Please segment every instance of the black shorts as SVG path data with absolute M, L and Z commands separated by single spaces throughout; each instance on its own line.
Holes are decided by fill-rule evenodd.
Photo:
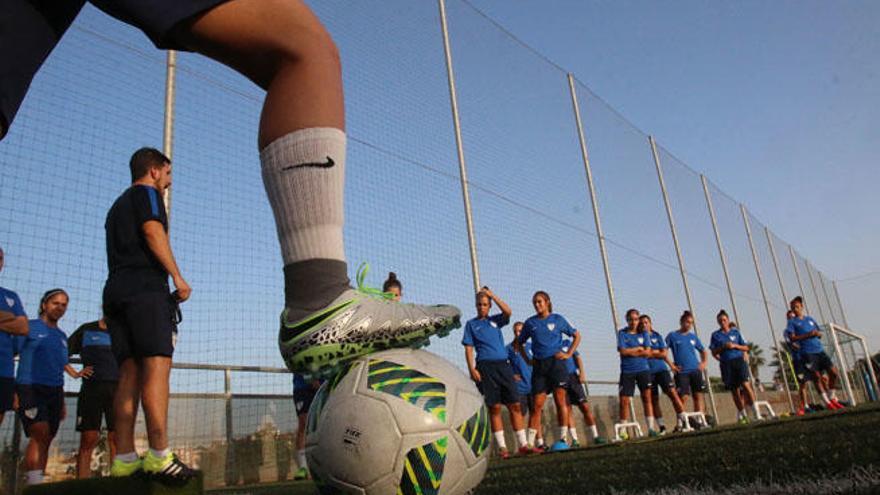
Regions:
M 653 394 L 657 395 L 661 389 L 665 393 L 667 393 L 674 388 L 675 384 L 673 375 L 671 371 L 667 370 L 663 371 L 652 373 L 652 382 L 651 389 Z
M 557 359 L 553 356 L 543 359 L 535 359 L 532 372 L 532 385 L 531 389 L 533 395 L 549 393 L 557 388 L 565 388 L 568 382 L 568 373 L 566 369 L 564 361 Z
M 675 382 L 679 395 L 683 396 L 695 393 L 702 393 L 706 391 L 706 384 L 702 372 L 698 370 L 695 371 L 683 372 L 675 374 Z
M 722 361 L 720 365 L 722 381 L 728 390 L 733 390 L 738 388 L 749 381 L 749 370 L 748 365 L 743 358 L 736 358 L 726 361 Z
M 809 373 L 818 373 L 830 371 L 834 366 L 834 364 L 830 357 L 824 351 L 817 353 L 805 354 L 803 355 L 804 367 Z
M 529 393 L 523 393 L 518 390 L 520 400 L 519 401 L 520 406 L 522 414 L 530 414 L 532 408 L 534 404 L 534 396 Z
M 125 280 L 114 280 L 107 283 L 104 290 L 103 301 L 104 314 L 107 319 L 111 334 L 111 346 L 117 361 L 120 365 L 128 358 L 138 358 L 158 356 L 172 357 L 176 343 L 178 314 L 177 306 L 168 290 L 148 291 L 131 294 L 121 287 Z
M 642 371 L 644 372 L 630 373 L 621 373 L 619 381 L 619 396 L 632 397 L 634 393 L 637 384 L 640 393 L 644 394 L 646 390 L 650 389 L 652 386 L 652 374 L 648 371 Z
M 293 395 L 295 408 L 297 415 L 307 414 L 316 395 L 317 390 L 312 388 L 311 386 L 304 388 L 295 388 Z
M 30 385 L 16 385 L 16 392 L 19 398 L 18 416 L 22 423 L 25 434 L 29 437 L 28 430 L 35 423 L 45 422 L 49 424 L 50 436 L 54 437 L 58 430 L 64 405 L 64 392 L 62 386 L 50 386 L 34 384 Z
M 792 359 L 792 366 L 798 383 L 805 383 L 813 378 L 811 374 L 807 372 L 804 362 L 802 358 L 799 357 Z
M 476 367 L 481 376 L 481 381 L 477 384 L 478 388 L 484 397 L 485 401 L 488 406 L 493 406 L 497 404 L 515 404 L 520 402 L 520 398 L 518 393 L 513 371 L 508 361 L 478 361 Z
M 77 402 L 76 431 L 100 431 L 102 423 L 102 417 L 108 431 L 114 431 L 113 399 L 117 387 L 118 381 L 98 380 L 85 379 L 80 389 Z
M 585 384 L 581 382 L 578 375 L 574 373 L 569 375 L 566 391 L 569 405 L 577 405 L 588 402 L 588 397 Z
M 0 4 L 0 59 L 0 116 L 0 140 L 13 120 L 34 76 L 76 17 L 86 0 L 3 0 Z M 175 27 L 199 14 L 207 11 L 227 0 L 90 0 L 91 3 L 108 14 L 143 31 L 159 49 L 187 50 L 176 38 Z
M 13 403 L 15 392 L 15 379 L 11 377 L 0 377 L 0 414 L 13 409 Z

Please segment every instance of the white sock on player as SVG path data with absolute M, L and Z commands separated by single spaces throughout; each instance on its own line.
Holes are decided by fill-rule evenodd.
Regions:
M 679 426 L 684 427 L 687 425 L 687 420 L 685 411 L 680 413 L 679 412 L 677 416 L 678 424 Z M 739 419 L 739 417 L 736 418 Z
M 827 393 L 828 392 L 822 392 L 821 395 L 822 400 L 825 405 L 827 405 L 830 403 L 830 399 Z
M 830 400 L 835 401 L 837 401 L 837 394 L 836 389 L 831 389 L 829 396 L 830 396 Z
M 647 425 L 650 431 L 651 430 L 656 430 L 655 418 L 652 416 L 648 416 L 646 419 Z
M 744 410 L 743 409 L 739 409 L 737 413 L 737 420 L 741 420 L 745 418 L 747 418 L 747 416 Z
M 558 429 L 558 440 L 563 441 L 567 441 L 568 426 L 559 426 Z
M 527 441 L 528 445 L 538 446 L 540 446 L 534 442 L 536 442 L 537 430 L 535 429 L 529 428 L 527 431 Z
M 273 141 L 260 152 L 263 180 L 269 202 L 274 214 L 284 264 L 313 259 L 325 259 L 345 261 L 343 234 L 344 206 L 343 207 L 346 136 L 343 131 L 333 128 L 309 128 L 292 132 Z
M 515 432 L 518 444 L 518 448 L 524 447 L 525 446 L 529 443 L 527 437 L 526 430 L 522 429 Z
M 589 431 L 591 436 L 591 440 L 594 440 L 599 436 L 597 426 L 594 424 L 589 426 Z
M 656 417 L 655 419 L 657 423 L 658 426 L 661 427 L 661 428 L 665 426 L 663 417 Z
M 542 437 L 535 439 L 535 444 L 533 444 L 537 447 L 543 447 L 544 445 L 544 441 L 543 437 Z
M 572 427 L 568 427 L 568 433 L 570 436 L 573 442 L 578 442 L 579 444 L 579 440 L 576 428 Z
M 122 462 L 129 463 L 134 462 L 138 460 L 138 455 L 135 450 L 131 452 L 120 454 L 116 454 L 115 458 Z
M 304 449 L 299 449 L 297 452 L 297 464 L 299 468 L 307 468 L 307 461 L 305 451 Z
M 495 436 L 496 443 L 499 449 L 507 450 L 505 435 L 503 430 L 493 432 L 494 438 Z

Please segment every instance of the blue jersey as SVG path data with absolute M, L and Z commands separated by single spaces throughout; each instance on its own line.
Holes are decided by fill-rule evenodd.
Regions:
M 649 335 L 651 350 L 664 350 L 668 348 L 662 335 L 657 332 L 652 330 Z M 664 372 L 670 370 L 664 359 L 658 358 L 648 358 L 649 370 L 652 373 Z
M 59 387 L 63 385 L 63 378 L 64 368 L 68 361 L 67 337 L 63 331 L 57 328 L 51 328 L 40 319 L 29 320 L 29 335 L 16 337 L 16 349 L 20 357 L 16 379 L 16 383 L 24 385 L 34 384 Z
M 572 356 L 572 357 L 564 361 L 565 366 L 566 370 L 569 375 L 574 374 L 579 374 L 579 369 L 575 360 L 575 358 L 580 356 L 578 351 L 575 351 Z M 563 342 L 563 351 L 568 352 L 572 343 L 572 341 L 566 338 Z
M 515 374 L 520 375 L 521 380 L 516 382 L 517 390 L 520 395 L 531 395 L 531 384 L 532 368 L 528 363 L 514 348 L 513 343 L 507 345 L 508 359 Z M 525 352 L 528 356 L 532 357 L 531 347 L 531 343 L 525 343 L 524 348 Z
M 476 361 L 506 361 L 508 356 L 501 329 L 509 323 L 509 318 L 502 314 L 497 314 L 483 319 L 473 318 L 466 323 L 461 343 L 466 346 L 473 346 L 476 350 Z
M 627 327 L 618 331 L 617 346 L 618 351 L 625 349 L 642 348 L 648 348 L 650 345 L 650 340 L 648 334 L 644 332 L 630 333 Z M 622 373 L 637 373 L 649 371 L 648 357 L 625 356 L 620 356 L 620 368 Z
M 719 358 L 721 362 L 725 362 L 743 357 L 743 351 L 736 349 L 724 349 L 724 345 L 728 342 L 738 345 L 747 345 L 740 332 L 737 328 L 730 328 L 726 334 L 721 328 L 715 331 L 711 334 L 710 345 L 710 350 L 715 351 L 723 349 L 720 353 Z
M 562 350 L 563 334 L 573 337 L 577 332 L 567 321 L 563 316 L 551 312 L 546 318 L 542 319 L 535 315 L 526 320 L 519 338 L 520 343 L 524 343 L 531 339 L 533 346 L 534 357 L 540 360 L 552 357 L 557 353 Z
M 681 368 L 681 372 L 686 372 L 699 371 L 699 366 L 701 359 L 698 351 L 704 351 L 704 347 L 697 335 L 691 332 L 683 333 L 679 331 L 673 331 L 668 334 L 666 340 L 666 344 L 673 354 L 675 364 Z
M 819 330 L 819 326 L 811 316 L 805 316 L 802 318 L 793 318 L 788 321 L 787 330 L 793 334 L 798 336 L 807 334 L 815 330 Z M 807 339 L 796 341 L 800 348 L 802 354 L 817 354 L 824 351 L 823 345 L 818 337 L 812 337 Z
M 7 378 L 14 377 L 14 345 L 15 339 L 13 335 L 6 332 L 0 332 L 0 377 Z M 23 306 L 19 297 L 16 293 L 10 290 L 0 287 L 0 316 L 14 317 L 26 316 Z

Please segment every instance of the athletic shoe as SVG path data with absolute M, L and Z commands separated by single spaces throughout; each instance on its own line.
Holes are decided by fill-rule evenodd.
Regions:
M 499 449 L 499 456 L 502 460 L 506 460 L 510 458 L 510 454 L 508 450 L 506 449 Z
M 660 436 L 660 434 L 656 431 L 652 429 L 649 429 L 648 432 L 648 436 L 652 438 L 655 438 Z
M 551 451 L 555 452 L 568 450 L 570 448 L 568 444 L 564 441 L 562 440 L 558 440 L 558 441 L 554 443 L 550 449 Z
M 310 475 L 308 471 L 305 467 L 300 467 L 295 473 L 293 479 L 297 481 L 302 480 L 306 480 L 310 478 Z
M 572 448 L 580 448 L 581 446 L 577 440 L 573 440 L 570 446 Z
M 845 406 L 836 399 L 832 399 L 831 401 L 836 407 L 836 409 L 845 409 Z
M 169 486 L 184 486 L 188 481 L 196 476 L 198 472 L 188 467 L 172 452 L 162 458 L 157 457 L 152 454 L 149 450 L 143 461 L 143 469 L 145 474 L 162 483 Z
M 739 424 L 742 425 L 748 425 L 750 422 L 748 418 L 749 417 L 742 416 L 738 421 Z
M 140 458 L 131 462 L 125 462 L 115 457 L 111 466 L 110 475 L 112 477 L 125 477 L 143 473 L 143 460 Z
M 803 416 L 807 413 L 805 413 L 805 410 L 802 406 L 797 409 L 796 416 Z
M 596 445 L 602 445 L 607 444 L 607 440 L 606 438 L 601 436 L 598 436 L 593 439 L 593 444 Z
M 658 432 L 660 436 L 662 436 L 666 435 L 667 431 L 667 428 L 664 426 L 666 425 L 660 425 Z
M 357 289 L 347 289 L 327 306 L 297 321 L 288 321 L 288 308 L 282 312 L 279 339 L 279 346 L 286 365 L 291 371 L 305 374 L 312 377 L 328 377 L 338 370 L 341 364 L 358 357 L 385 349 L 408 347 L 418 348 L 427 345 L 431 335 L 445 336 L 453 329 L 460 327 L 461 312 L 458 308 L 448 305 L 431 306 L 399 303 L 393 300 L 394 295 L 363 285 L 368 268 L 363 264 L 357 275 Z
M 545 450 L 539 447 L 531 446 L 524 445 L 518 449 L 518 454 L 520 455 L 543 454 Z
M 541 449 L 542 453 L 546 453 L 546 452 L 550 451 L 550 447 L 546 444 L 542 444 L 537 448 Z

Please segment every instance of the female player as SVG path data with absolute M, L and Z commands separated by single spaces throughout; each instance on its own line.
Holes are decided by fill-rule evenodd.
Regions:
M 693 411 L 698 412 L 704 412 L 703 394 L 706 390 L 706 384 L 703 373 L 705 372 L 707 364 L 707 353 L 702 343 L 698 337 L 692 330 L 694 323 L 694 318 L 690 311 L 684 311 L 680 318 L 680 328 L 668 334 L 666 338 L 667 347 L 672 351 L 673 359 L 672 361 L 667 354 L 666 361 L 675 373 L 675 380 L 679 395 L 684 406 L 688 396 L 693 395 L 694 402 Z
M 599 436 L 596 422 L 591 410 L 586 385 L 586 375 L 583 362 L 578 351 L 575 351 L 571 358 L 565 361 L 566 369 L 568 373 L 568 385 L 566 390 L 568 398 L 569 418 L 568 424 L 572 447 L 580 447 L 572 408 L 577 407 L 581 412 L 593 443 L 597 445 L 606 443 L 605 438 Z M 571 340 L 566 338 L 563 342 L 565 352 L 570 348 Z
M 533 396 L 531 392 L 532 366 L 533 356 L 532 354 L 531 343 L 526 343 L 524 347 L 526 358 L 516 351 L 515 342 L 522 332 L 523 322 L 518 321 L 513 324 L 514 336 L 513 341 L 507 345 L 508 358 L 514 373 L 514 379 L 520 399 L 520 408 L 524 417 L 527 413 L 532 414 L 533 406 Z M 539 428 L 535 442 L 535 447 L 544 448 L 543 433 L 542 428 Z
M 393 300 L 399 302 L 402 297 L 402 284 L 399 280 L 394 272 L 389 272 L 388 277 L 383 284 L 382 288 L 383 292 L 390 293 L 394 295 Z
M 630 403 L 637 385 L 639 390 L 649 431 L 649 435 L 653 436 L 657 435 L 653 409 L 651 374 L 649 370 L 648 359 L 651 355 L 649 336 L 639 330 L 639 311 L 635 309 L 630 309 L 625 313 L 628 326 L 618 330 L 617 348 L 620 358 L 619 399 L 620 422 L 629 422 Z
M 651 389 L 652 405 L 655 420 L 659 428 L 658 434 L 664 435 L 666 431 L 660 405 L 659 394 L 661 389 L 669 398 L 677 415 L 677 429 L 683 425 L 684 420 L 684 406 L 676 390 L 672 373 L 666 362 L 668 351 L 664 338 L 653 329 L 651 317 L 646 314 L 641 314 L 639 321 L 639 328 L 642 332 L 647 333 L 650 342 L 651 356 L 648 361 L 652 385 Z
M 550 297 L 545 291 L 538 291 L 533 296 L 532 301 L 536 314 L 525 321 L 522 333 L 516 341 L 517 350 L 526 358 L 524 345 L 531 340 L 534 363 L 532 377 L 533 408 L 529 418 L 528 445 L 533 447 L 541 419 L 541 414 L 546 398 L 548 390 L 552 390 L 556 407 L 559 432 L 558 440 L 552 445 L 551 450 L 564 450 L 569 448 L 566 440 L 568 429 L 568 418 L 567 397 L 565 389 L 568 381 L 564 361 L 572 357 L 581 339 L 579 332 L 571 326 L 563 316 L 553 312 Z M 573 338 L 569 351 L 563 351 L 563 334 Z
M 755 404 L 756 396 L 750 380 L 749 368 L 744 356 L 749 352 L 749 348 L 738 329 L 733 326 L 726 311 L 721 309 L 716 317 L 720 328 L 711 334 L 710 349 L 714 357 L 720 361 L 722 380 L 725 386 L 730 392 L 738 411 L 737 420 L 744 424 L 749 422 L 748 414 L 744 411 L 747 405 L 751 408 L 756 420 L 762 420 L 759 410 Z
M 14 344 L 16 335 L 28 335 L 28 320 L 19 296 L 14 292 L 0 286 L 0 425 L 2 423 L 5 412 L 13 409 L 13 403 L 15 383 L 14 374 Z M 4 251 L 0 247 L 0 271 L 2 271 L 4 260 Z
M 790 302 L 791 308 L 795 313 L 795 317 L 788 321 L 788 325 L 791 335 L 791 340 L 800 346 L 804 366 L 819 390 L 824 404 L 830 409 L 841 409 L 845 407 L 837 401 L 835 389 L 838 383 L 839 371 L 825 351 L 821 341 L 821 331 L 813 317 L 806 316 L 802 296 L 797 296 Z M 824 379 L 823 373 L 827 373 L 827 383 Z

